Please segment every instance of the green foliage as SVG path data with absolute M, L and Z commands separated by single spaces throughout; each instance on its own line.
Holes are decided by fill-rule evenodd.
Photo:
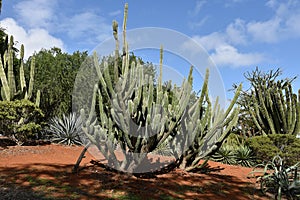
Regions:
M 229 145 L 223 144 L 217 152 L 213 155 L 212 156 L 212 160 L 218 162 L 220 162 L 226 164 L 232 165 L 236 165 L 235 154 L 234 149 L 233 147 Z
M 285 79 L 277 80 L 281 73 L 280 68 L 275 71 L 272 70 L 267 73 L 262 72 L 257 68 L 256 70 L 245 74 L 246 79 L 250 82 L 251 86 L 249 90 L 242 93 L 239 103 L 242 107 L 242 111 L 240 115 L 240 127 L 242 128 L 241 132 L 249 131 L 253 132 L 255 129 L 255 135 L 278 134 L 288 134 L 297 135 L 300 131 L 300 90 L 298 91 L 299 95 L 293 93 L 292 86 L 292 81 L 296 78 L 290 79 Z
M 40 107 L 45 114 L 47 121 L 56 116 L 61 116 L 65 113 L 69 113 L 72 112 L 72 93 L 76 75 L 82 63 L 87 56 L 87 52 L 82 52 L 77 51 L 72 54 L 64 53 L 58 48 L 53 48 L 49 50 L 43 49 L 37 53 L 32 57 L 31 56 L 25 64 L 27 70 L 34 57 L 36 66 L 35 67 L 35 87 L 33 90 L 34 93 L 40 90 L 42 94 L 40 102 Z
M 228 138 L 225 141 L 217 152 L 211 156 L 211 159 L 215 161 L 220 162 L 227 164 L 234 165 L 239 165 L 243 166 L 248 167 L 254 166 L 255 162 L 255 158 L 252 150 L 245 144 L 243 139 L 239 138 L 238 136 L 234 134 L 230 134 Z
M 269 192 L 275 195 L 275 199 L 280 200 L 285 194 L 288 199 L 300 199 L 300 178 L 298 174 L 299 172 L 300 162 L 299 162 L 292 166 L 285 165 L 283 159 L 279 156 L 275 156 L 273 159 L 265 164 L 260 164 L 255 167 L 251 173 L 254 174 L 258 173 L 262 175 L 258 176 L 257 182 L 260 182 L 260 186 L 263 193 Z
M 248 146 L 244 145 L 240 145 L 235 151 L 235 156 L 236 164 L 239 165 L 247 167 L 252 167 L 255 163 L 255 159 L 254 155 L 252 151 Z
M 23 142 L 29 139 L 35 138 L 37 133 L 41 130 L 41 121 L 44 115 L 40 109 L 33 103 L 28 100 L 16 100 L 14 101 L 0 101 L 0 134 L 11 137 L 11 138 L 15 139 L 18 143 Z
M 258 163 L 265 161 L 271 161 L 274 156 L 278 155 L 285 160 L 285 161 L 288 165 L 292 165 L 299 161 L 300 159 L 300 139 L 295 137 L 294 135 L 284 134 L 271 134 L 273 135 L 263 136 L 255 136 L 247 139 L 246 142 L 253 151 L 257 160 Z
M 80 135 L 82 135 L 82 122 L 80 116 L 76 115 L 76 113 L 70 113 L 68 116 L 64 115 L 60 119 L 59 117 L 55 117 L 51 120 L 49 124 L 49 128 L 46 129 L 47 132 L 50 133 L 50 137 L 53 142 L 61 143 L 62 144 L 71 145 L 75 144 L 78 145 L 82 145 L 82 141 L 81 140 Z

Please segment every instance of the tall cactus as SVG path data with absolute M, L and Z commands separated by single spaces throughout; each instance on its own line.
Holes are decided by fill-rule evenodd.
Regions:
M 300 90 L 298 91 L 298 95 L 293 93 L 292 88 L 292 79 L 276 80 L 276 78 L 280 75 L 281 71 L 278 68 L 275 72 L 271 71 L 267 74 L 263 73 L 257 69 L 251 73 L 246 74 L 246 78 L 251 82 L 253 90 L 249 93 L 244 93 L 243 98 L 246 109 L 245 111 L 250 114 L 253 121 L 260 133 L 264 135 L 271 134 L 291 134 L 296 135 L 300 133 Z
M 219 146 L 227 136 L 232 127 L 236 124 L 238 116 L 238 107 L 231 112 L 238 95 L 241 86 L 226 112 L 222 112 L 217 101 L 213 108 L 208 93 L 208 82 L 209 72 L 207 71 L 201 95 L 194 105 L 189 106 L 192 89 L 193 78 L 192 74 L 193 68 L 191 67 L 189 75 L 187 79 L 183 81 L 181 87 L 173 86 L 170 84 L 163 86 L 162 81 L 163 50 L 161 46 L 160 72 L 156 85 L 153 81 L 153 77 L 144 72 L 144 67 L 138 62 L 129 63 L 128 45 L 126 41 L 127 4 L 126 3 L 123 26 L 123 55 L 122 70 L 118 71 L 116 66 L 114 67 L 115 78 L 113 81 L 107 62 L 100 64 L 96 54 L 94 54 L 94 64 L 99 80 L 99 84 L 95 84 L 91 108 L 87 115 L 82 108 L 81 116 L 84 123 L 83 128 L 84 133 L 89 139 L 96 146 L 115 169 L 135 173 L 143 172 L 144 162 L 148 154 L 167 141 L 173 149 L 179 164 L 188 170 L 197 167 L 200 159 L 216 151 Z M 115 153 L 115 147 L 119 145 L 125 159 L 120 160 Z M 113 21 L 113 28 L 115 39 L 118 45 L 117 33 L 117 23 Z M 108 97 L 111 99 L 107 103 L 104 97 Z M 115 52 L 119 52 L 117 48 Z
M 31 61 L 30 76 L 29 84 L 28 86 L 26 85 L 24 69 L 24 61 L 23 63 L 24 55 L 24 47 L 25 46 L 21 45 L 20 53 L 19 68 L 19 89 L 16 88 L 18 88 L 15 74 L 14 73 L 14 67 L 17 66 L 14 62 L 14 53 L 13 44 L 14 46 L 13 35 L 12 37 L 11 35 L 9 44 L 7 50 L 5 51 L 3 63 L 1 60 L 0 64 L 1 94 L 2 101 L 3 100 L 10 101 L 16 99 L 26 99 L 30 100 L 32 96 L 33 85 L 34 83 L 34 77 L 35 63 L 34 56 Z M 40 93 L 38 90 L 36 98 L 36 103 L 38 106 L 40 97 Z

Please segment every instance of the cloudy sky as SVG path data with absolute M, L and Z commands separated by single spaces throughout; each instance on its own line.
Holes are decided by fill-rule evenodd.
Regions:
M 300 0 L 262 0 L 258 1 L 248 0 L 206 0 L 192 1 L 128 0 L 129 12 L 127 30 L 146 27 L 159 27 L 177 31 L 186 35 L 196 41 L 205 48 L 219 70 L 223 79 L 226 90 L 230 89 L 233 83 L 238 83 L 244 81 L 243 73 L 253 70 L 257 66 L 263 70 L 267 70 L 279 68 L 283 69 L 283 77 L 292 77 L 300 74 Z M 42 48 L 58 47 L 69 53 L 77 50 L 82 51 L 86 50 L 90 52 L 99 44 L 112 35 L 111 24 L 114 19 L 122 25 L 124 1 L 94 0 L 83 1 L 71 0 L 4 0 L 2 9 L 0 25 L 7 30 L 8 34 L 13 34 L 18 43 L 24 43 L 27 58 L 35 51 L 39 51 Z M 300 76 L 294 83 L 295 89 L 300 89 Z

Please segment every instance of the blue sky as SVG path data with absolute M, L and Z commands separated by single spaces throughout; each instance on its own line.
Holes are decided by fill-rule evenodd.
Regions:
M 177 1 L 145 0 L 128 0 L 129 10 L 127 30 L 146 27 L 157 27 L 166 28 L 180 32 L 193 39 L 205 48 L 220 72 L 226 90 L 230 89 L 233 83 L 238 83 L 245 81 L 243 74 L 248 71 L 252 71 L 257 66 L 264 71 L 280 67 L 283 71 L 283 77 L 291 77 L 299 75 L 300 53 L 300 1 L 296 0 L 221 0 Z M 42 47 L 48 49 L 54 46 L 58 47 L 69 53 L 77 50 L 82 51 L 86 50 L 90 52 L 100 43 L 112 35 L 111 24 L 114 19 L 122 25 L 124 1 L 94 0 L 81 1 L 73 0 L 4 0 L 2 9 L 0 25 L 6 29 L 9 34 L 13 34 L 18 42 L 25 44 L 26 57 L 30 55 L 35 51 L 39 51 Z M 300 76 L 294 83 L 294 89 L 300 89 Z M 150 61 L 155 62 L 153 55 L 143 58 Z M 170 66 L 175 63 L 165 62 Z M 148 52 L 143 52 L 139 55 L 144 55 Z M 177 64 L 184 64 L 184 62 L 177 62 Z M 227 95 L 231 96 L 229 91 Z

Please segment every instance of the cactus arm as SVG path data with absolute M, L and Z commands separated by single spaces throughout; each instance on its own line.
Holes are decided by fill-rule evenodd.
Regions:
M 24 46 L 22 43 L 21 48 L 21 56 L 20 63 L 21 61 L 20 66 L 20 79 L 21 91 L 23 92 L 26 87 L 25 77 L 24 70 L 24 64 L 23 60 L 24 56 Z
M 3 95 L 2 94 L 2 99 L 8 101 L 10 101 L 10 89 L 8 83 L 8 82 L 4 69 L 3 63 L 1 62 L 0 61 L 1 66 L 0 64 L 0 75 L 2 86 L 1 91 Z
M 38 108 L 40 105 L 40 101 L 41 93 L 39 89 L 37 92 L 35 104 Z
M 112 28 L 113 26 L 113 34 L 115 41 L 116 45 L 115 47 L 115 51 L 114 68 L 114 82 L 116 83 L 118 79 L 119 69 L 118 71 L 118 66 L 119 52 L 119 48 L 118 31 L 118 25 L 117 21 L 114 20 L 113 23 Z
M 262 114 L 265 116 L 267 121 L 270 128 L 270 130 L 272 134 L 276 134 L 276 131 L 275 130 L 273 121 L 270 116 L 266 107 L 263 96 L 261 90 L 259 90 L 258 93 L 258 99 L 260 103 L 260 105 L 262 109 Z
M 26 99 L 30 99 L 32 97 L 33 87 L 34 82 L 35 66 L 35 58 L 33 57 L 31 61 L 30 74 L 29 86 L 28 89 L 27 98 L 25 97 Z
M 13 64 L 14 51 L 13 50 L 13 36 L 11 36 L 10 39 L 10 41 L 8 49 L 8 56 L 7 54 L 8 61 L 7 59 L 8 65 L 8 83 L 10 90 L 10 99 L 13 99 L 13 97 L 16 91 L 16 86 L 14 73 Z

